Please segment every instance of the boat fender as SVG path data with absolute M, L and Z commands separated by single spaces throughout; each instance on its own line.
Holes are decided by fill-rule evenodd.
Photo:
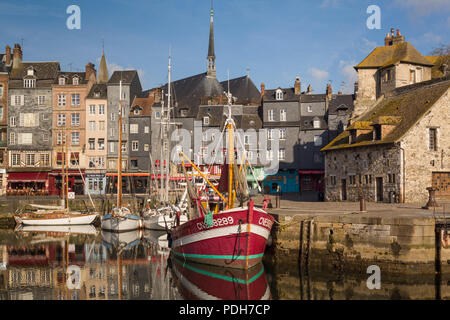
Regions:
M 213 215 L 211 211 L 210 211 L 205 215 L 204 220 L 204 222 L 207 226 L 209 228 L 213 227 Z

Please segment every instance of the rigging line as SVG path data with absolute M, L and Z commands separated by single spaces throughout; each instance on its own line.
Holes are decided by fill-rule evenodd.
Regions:
M 82 180 L 84 184 L 85 186 L 86 184 L 86 182 L 84 177 L 82 173 L 79 165 L 79 161 L 78 162 L 78 169 L 82 178 Z M 97 212 L 96 206 L 95 205 L 91 197 L 90 192 L 88 192 L 88 195 L 91 203 L 94 208 L 95 212 Z M 79 160 L 79 158 L 77 159 Z

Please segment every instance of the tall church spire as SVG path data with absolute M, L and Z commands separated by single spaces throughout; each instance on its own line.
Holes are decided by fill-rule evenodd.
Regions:
M 99 70 L 97 78 L 97 82 L 100 83 L 107 83 L 109 79 L 108 71 L 107 69 L 107 65 L 104 53 L 104 41 L 102 38 L 102 55 Z
M 214 42 L 213 18 L 214 13 L 213 8 L 213 1 L 211 1 L 211 11 L 210 28 L 209 45 L 208 49 L 207 64 L 207 75 L 211 77 L 216 77 L 215 59 Z

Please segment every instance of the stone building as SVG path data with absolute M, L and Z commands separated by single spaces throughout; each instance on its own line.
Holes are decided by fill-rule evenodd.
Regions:
M 54 104 L 53 109 L 53 125 L 52 129 L 53 133 L 52 140 L 53 144 L 52 171 L 49 181 L 50 194 L 60 194 L 63 178 L 62 170 L 65 166 L 64 155 L 66 153 L 69 181 L 69 192 L 74 192 L 77 194 L 84 194 L 84 173 L 85 169 L 88 165 L 88 160 L 85 153 L 86 147 L 86 98 L 92 87 L 96 82 L 96 71 L 92 63 L 88 63 L 85 68 L 85 72 L 59 72 L 52 87 Z
M 427 187 L 437 187 L 437 195 L 444 197 L 449 196 L 449 164 L 447 152 L 450 142 L 447 138 L 450 128 L 448 116 L 448 77 L 431 79 L 432 60 L 423 56 L 410 44 L 404 41 L 398 30 L 395 36 L 393 30 L 385 39 L 385 46 L 377 48 L 355 68 L 358 72 L 358 89 L 355 104 L 355 111 L 350 120 L 350 126 L 323 149 L 326 160 L 326 199 L 332 201 L 347 200 L 356 201 L 363 195 L 368 201 L 393 202 L 424 202 L 428 197 Z
M 7 110 L 8 102 L 8 97 L 9 75 L 12 65 L 13 60 L 11 54 L 11 48 L 7 45 L 5 49 L 5 54 L 0 54 L 0 195 L 6 194 L 7 182 L 7 176 L 6 172 L 7 166 L 7 138 L 8 116 Z
M 58 62 L 22 62 L 22 51 L 20 45 L 16 44 L 13 50 L 13 64 L 10 75 L 8 97 L 8 186 L 14 194 L 39 193 L 48 193 L 49 181 L 49 174 L 51 170 L 52 140 L 52 86 L 60 71 L 60 66 Z
M 425 204 L 428 197 L 427 187 L 435 187 L 438 197 L 450 197 L 450 163 L 448 151 L 450 147 L 450 130 L 449 95 L 450 81 L 448 77 L 443 79 L 436 79 L 398 88 L 384 95 L 373 107 L 324 148 L 326 163 L 326 188 L 325 196 L 328 201 L 356 201 L 363 195 L 368 201 L 389 202 L 417 202 Z
M 399 29 L 394 35 L 394 29 L 391 29 L 384 40 L 384 45 L 376 48 L 359 64 L 355 68 L 358 74 L 358 92 L 356 97 L 354 115 L 351 117 L 354 119 L 366 112 L 371 105 L 385 93 L 399 87 L 430 80 L 433 63 L 427 58 L 421 55 L 410 43 L 405 41 L 405 37 L 401 35 Z

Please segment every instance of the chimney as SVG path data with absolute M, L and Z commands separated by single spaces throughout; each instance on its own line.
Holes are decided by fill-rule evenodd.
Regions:
M 326 91 L 326 93 L 327 99 L 331 99 L 332 97 L 332 89 L 331 84 L 327 84 Z
M 261 98 L 263 98 L 265 93 L 265 84 L 263 83 L 261 83 Z
M 298 78 L 297 76 L 294 84 L 294 87 L 295 95 L 300 95 L 301 93 L 301 84 L 299 76 Z
M 11 61 L 11 50 L 10 46 L 7 45 L 5 51 L 6 60 L 5 63 L 6 65 L 10 65 Z
M 385 46 L 391 46 L 402 43 L 405 41 L 405 37 L 401 35 L 401 34 L 398 28 L 396 31 L 396 35 L 393 27 L 391 30 L 387 35 L 385 39 Z
M 96 73 L 95 66 L 93 63 L 89 62 L 86 66 L 85 69 L 86 75 L 85 77 L 88 82 L 92 74 L 94 74 L 94 78 L 96 77 Z
M 22 52 L 21 48 L 19 44 L 15 44 L 13 50 L 13 69 L 19 68 L 22 62 Z
M 338 95 L 342 95 L 344 93 L 342 91 L 338 91 Z

